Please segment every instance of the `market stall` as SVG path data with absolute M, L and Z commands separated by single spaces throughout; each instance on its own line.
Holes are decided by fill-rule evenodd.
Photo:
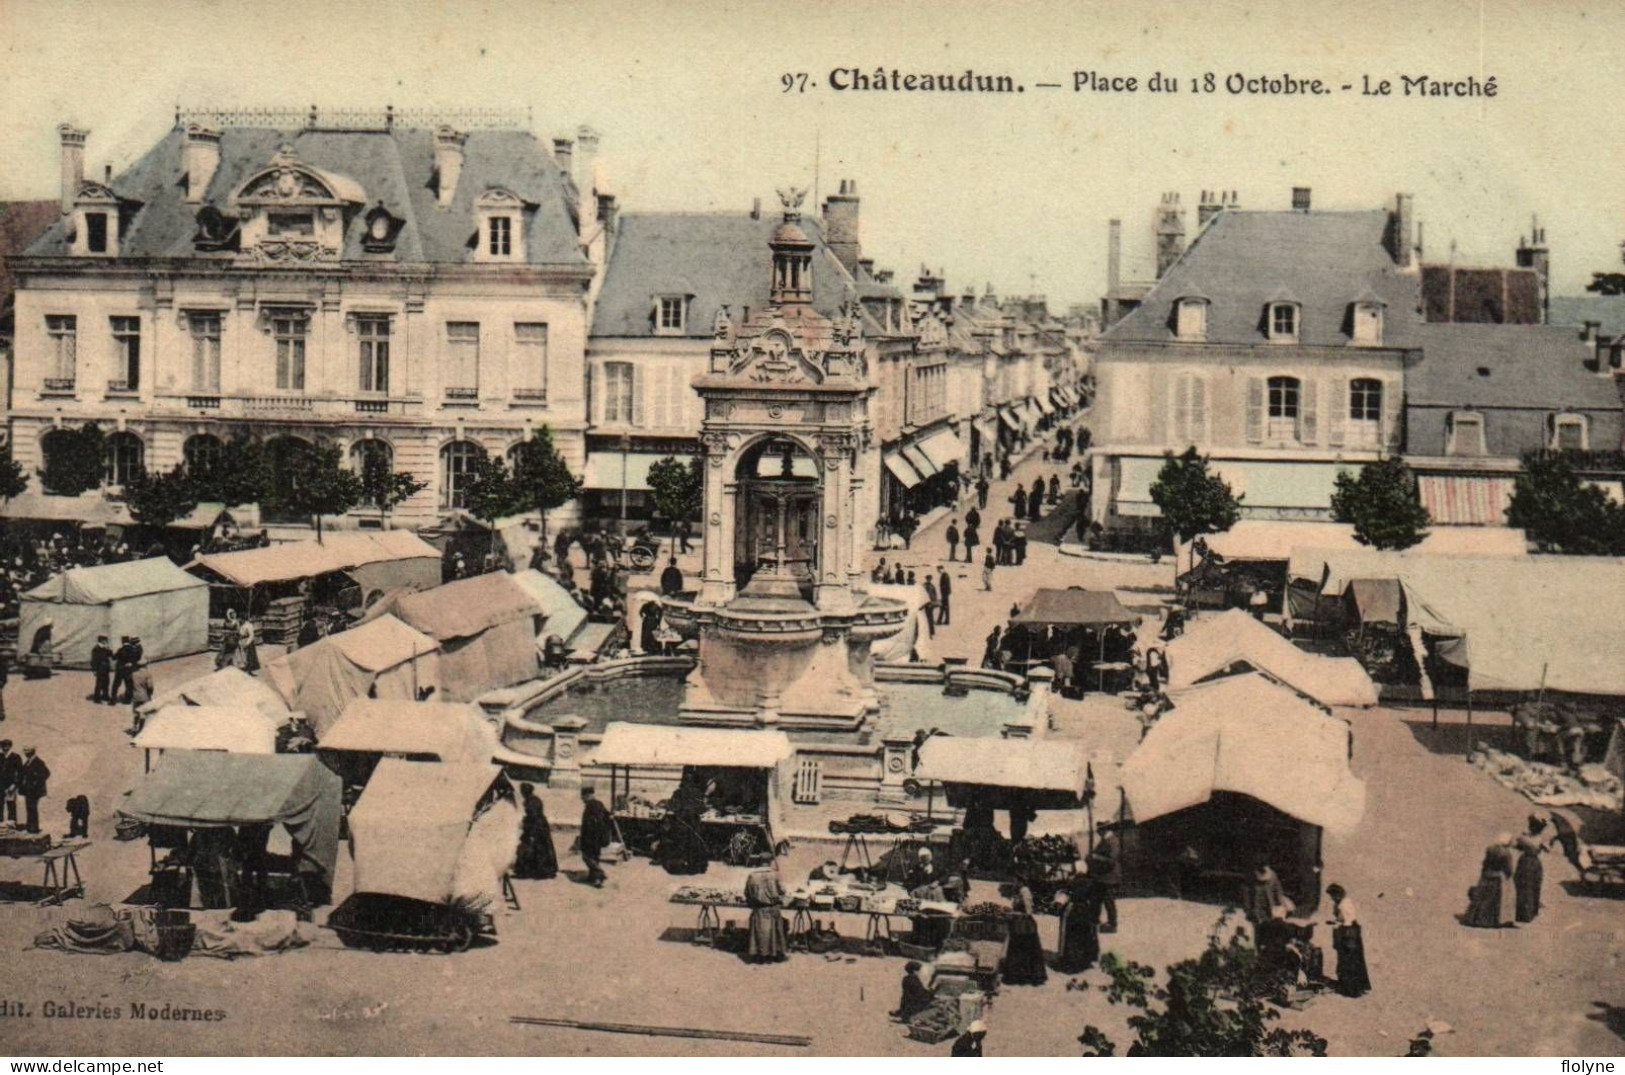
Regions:
M 1320 851 L 1322 832 L 1343 836 L 1356 829 L 1365 809 L 1365 786 L 1350 772 L 1351 734 L 1348 724 L 1303 701 L 1294 692 L 1255 674 L 1233 676 L 1173 694 L 1175 705 L 1150 730 L 1121 768 L 1125 820 L 1133 821 L 1123 831 L 1126 874 L 1137 884 L 1232 900 L 1258 863 L 1271 864 L 1300 913 L 1315 907 L 1320 895 Z
M 782 771 L 795 752 L 783 731 L 707 729 L 610 722 L 592 758 L 594 764 L 611 768 L 610 804 L 627 846 L 644 853 L 657 853 L 674 825 L 698 839 L 712 859 L 742 864 L 771 861 L 780 848 L 779 796 Z M 652 801 L 633 792 L 635 770 L 670 784 L 670 770 L 678 770 L 673 795 Z
M 275 722 L 285 719 L 290 711 L 281 696 L 268 683 L 233 666 L 227 666 L 158 692 L 140 709 L 143 714 L 155 713 L 172 706 L 201 706 L 256 711 Z
M 276 754 L 277 720 L 251 708 L 245 708 L 170 704 L 152 713 L 131 743 L 144 752 L 145 769 L 151 770 L 155 754 L 171 750 L 218 751 L 237 754 Z
M 1330 658 L 1307 653 L 1249 614 L 1235 609 L 1200 619 L 1167 645 L 1168 689 L 1177 690 L 1239 670 L 1256 670 L 1323 704 L 1338 706 L 1373 706 L 1378 700 L 1376 688 L 1358 661 L 1348 658 Z
M 18 639 L 30 640 L 48 625 L 53 649 L 64 666 L 86 669 L 98 636 L 106 636 L 115 648 L 123 636 L 139 636 L 148 661 L 200 652 L 208 648 L 208 591 L 205 584 L 180 569 L 165 557 L 70 569 L 22 595 Z
M 1020 667 L 1046 662 L 1064 651 L 1074 652 L 1075 682 L 1078 686 L 1091 685 L 1104 692 L 1110 685 L 1123 686 L 1134 639 L 1133 629 L 1143 618 L 1124 607 L 1112 591 L 1090 591 L 1078 586 L 1065 589 L 1038 589 L 1010 622 L 1004 648 L 1009 650 Z M 1071 684 L 1057 684 L 1057 689 L 1071 689 Z
M 330 899 L 341 819 L 341 780 L 313 756 L 246 754 L 170 749 L 151 772 L 141 777 L 117 808 L 120 814 L 147 823 L 152 856 L 152 893 L 154 901 L 167 906 L 192 906 L 194 881 L 203 907 L 323 905 Z M 286 854 L 270 851 L 270 837 L 279 826 L 291 841 Z
M 472 701 L 488 691 L 511 686 L 536 678 L 541 670 L 535 643 L 539 622 L 547 610 L 505 572 L 494 572 L 452 582 L 423 593 L 395 592 L 374 605 L 368 616 L 391 615 L 436 641 L 440 648 L 440 698 L 451 701 Z
M 352 785 L 366 785 L 383 758 L 395 757 L 410 760 L 468 764 L 489 764 L 497 748 L 496 734 L 477 706 L 463 703 L 420 702 L 402 699 L 358 698 L 351 700 L 339 718 L 318 735 L 317 754 Z
M 290 709 L 304 712 L 320 734 L 336 721 L 349 703 L 358 698 L 413 701 L 440 683 L 439 643 L 391 616 L 386 615 L 268 661 L 264 667 L 265 675 Z
M 476 937 L 496 931 L 489 908 L 500 901 L 519 841 L 520 813 L 505 794 L 506 779 L 499 768 L 487 763 L 433 763 L 384 758 L 348 819 L 354 867 L 354 892 L 327 920 L 347 946 L 381 949 L 436 949 L 448 952 L 467 949 Z

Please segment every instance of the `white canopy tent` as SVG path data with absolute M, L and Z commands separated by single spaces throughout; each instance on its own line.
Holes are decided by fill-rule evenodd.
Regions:
M 123 635 L 139 636 L 148 662 L 199 652 L 208 648 L 208 586 L 178 568 L 165 556 L 136 561 L 68 569 L 21 596 L 18 642 L 20 651 L 31 651 L 42 629 L 48 626 L 53 648 L 68 667 L 87 667 L 98 635 L 105 635 L 116 650 Z
M 1303 701 L 1291 691 L 1255 675 L 1242 674 L 1176 693 L 1175 708 L 1156 723 L 1123 765 L 1120 776 L 1125 799 L 1137 824 L 1205 803 L 1218 791 L 1243 794 L 1334 835 L 1351 834 L 1363 817 L 1366 799 L 1365 785 L 1349 769 L 1350 735 L 1349 726 Z
M 267 683 L 232 666 L 227 666 L 156 693 L 150 702 L 142 708 L 144 712 L 155 712 L 176 705 L 229 708 L 239 711 L 254 710 L 278 723 L 290 712 L 281 696 Z
M 1359 662 L 1351 658 L 1331 658 L 1307 653 L 1242 610 L 1234 609 L 1202 618 L 1166 646 L 1170 690 L 1184 689 L 1241 665 L 1260 672 L 1323 704 L 1330 706 L 1370 707 L 1378 703 L 1377 689 Z
M 787 735 L 781 731 L 695 728 L 613 722 L 607 726 L 592 759 L 597 765 L 662 767 L 703 766 L 771 769 L 793 756 L 794 749 Z
M 387 614 L 265 663 L 265 674 L 290 708 L 305 711 L 320 736 L 341 714 L 350 701 L 372 695 L 382 699 L 415 700 L 422 689 L 439 686 L 439 643 Z
M 356 698 L 346 706 L 341 716 L 320 735 L 318 749 L 394 755 L 426 755 L 447 763 L 490 763 L 497 745 L 494 731 L 474 704 L 419 702 L 400 699 Z
M 141 731 L 132 742 L 133 746 L 147 751 L 177 749 L 213 751 L 248 754 L 276 754 L 277 722 L 272 718 L 252 708 L 222 707 L 173 704 L 159 710 L 147 719 Z
M 927 739 L 919 750 L 919 763 L 913 774 L 919 779 L 959 784 L 1061 793 L 1075 799 L 1073 806 L 1082 806 L 1091 768 L 1081 739 L 1004 739 L 940 736 Z
M 1243 519 L 1225 532 L 1202 535 L 1210 551 L 1228 560 L 1289 560 L 1298 548 L 1359 551 L 1369 548 L 1356 541 L 1353 525 L 1331 522 Z M 1520 556 L 1527 554 L 1527 541 L 1523 531 L 1504 527 L 1434 527 L 1414 549 L 1417 554 L 1436 555 Z M 1180 559 L 1185 560 L 1188 546 L 1181 546 Z

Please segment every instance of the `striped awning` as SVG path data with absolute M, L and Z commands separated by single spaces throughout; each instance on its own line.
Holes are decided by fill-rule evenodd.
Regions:
M 904 456 L 923 477 L 931 477 L 940 472 L 940 468 L 915 444 L 909 444 L 902 447 L 901 451 Z
M 1007 405 L 999 408 L 998 415 L 1002 423 L 1011 431 L 1015 433 L 1023 433 L 1026 427 L 1024 422 L 1012 408 Z
M 946 470 L 949 466 L 957 464 L 964 456 L 963 446 L 955 433 L 948 429 L 938 429 L 928 435 L 919 442 L 919 447 L 932 462 L 941 470 Z
M 1516 479 L 1510 476 L 1459 475 L 1420 475 L 1417 479 L 1419 497 L 1435 525 L 1504 526 Z
M 895 450 L 888 450 L 883 453 L 883 461 L 888 471 L 906 488 L 912 488 L 922 481 L 921 476 L 902 454 Z

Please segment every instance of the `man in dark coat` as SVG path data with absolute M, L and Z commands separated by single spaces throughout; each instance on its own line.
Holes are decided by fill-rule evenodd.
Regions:
M 951 604 L 952 588 L 951 577 L 944 567 L 939 573 L 937 586 L 939 606 L 938 625 L 949 625 L 951 616 Z
M 133 678 L 135 669 L 141 660 L 144 651 L 133 636 L 124 636 L 121 646 L 115 655 L 115 673 L 111 688 L 110 702 L 129 702 L 134 689 Z M 120 690 L 124 692 L 121 700 Z
M 662 604 L 656 600 L 648 600 L 640 607 L 639 616 L 641 626 L 639 645 L 644 655 L 654 655 L 660 653 L 660 646 L 657 636 L 663 613 Z
M 48 796 L 48 780 L 51 772 L 45 762 L 36 755 L 34 748 L 26 747 L 23 751 L 22 761 L 16 777 L 17 794 L 25 801 L 25 830 L 31 834 L 39 832 L 39 800 Z
M 945 538 L 948 548 L 948 560 L 952 561 L 957 559 L 957 550 L 961 535 L 957 525 L 957 519 L 951 519 L 945 533 Z
M 108 644 L 107 636 L 99 635 L 90 655 L 90 663 L 94 676 L 93 703 L 111 703 L 113 700 L 109 693 L 109 686 L 113 662 L 113 651 Z
M 1115 830 L 1107 823 L 1101 823 L 1098 827 L 1099 837 L 1087 860 L 1088 876 L 1098 909 L 1104 911 L 1106 918 L 1102 932 L 1113 933 L 1117 932 L 1117 908 L 1115 897 L 1122 883 L 1121 851 L 1120 841 Z
M 1042 477 L 1035 477 L 1031 492 L 1028 497 L 1029 517 L 1030 521 L 1039 521 L 1042 516 L 1042 508 L 1045 497 L 1045 485 Z
M 925 623 L 930 637 L 934 637 L 936 620 L 940 604 L 939 596 L 932 575 L 927 571 L 923 584 L 926 595 L 926 602 L 923 608 Z
M 663 596 L 676 596 L 682 592 L 684 581 L 684 576 L 677 563 L 676 556 L 669 558 L 668 566 L 663 570 L 660 579 L 660 588 Z
M 985 508 L 987 504 L 990 485 L 985 474 L 978 477 L 976 484 L 977 502 L 979 507 Z
M 1014 507 L 1014 513 L 1017 518 L 1023 518 L 1027 516 L 1028 500 L 1028 494 L 1025 488 L 1018 485 L 1010 500 Z
M 966 554 L 966 563 L 973 563 L 975 550 L 980 543 L 980 535 L 978 525 L 967 520 L 967 524 L 963 536 Z
M 0 740 L 0 821 L 17 822 L 16 800 L 17 794 L 17 782 L 22 762 L 21 758 L 12 749 L 11 740 Z
M 599 860 L 604 848 L 613 842 L 614 834 L 613 820 L 607 808 L 596 798 L 594 789 L 590 786 L 583 786 L 580 792 L 583 805 L 579 839 L 580 854 L 587 871 L 586 881 L 596 887 L 602 887 L 607 878 Z

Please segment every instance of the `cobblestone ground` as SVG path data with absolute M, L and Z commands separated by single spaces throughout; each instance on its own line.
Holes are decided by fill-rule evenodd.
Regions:
M 0 1041 L 7 1053 L 68 1054 L 361 1053 L 782 1054 L 946 1054 L 946 1047 L 908 1042 L 887 1019 L 902 971 L 902 958 L 800 955 L 780 966 L 747 967 L 736 956 L 687 943 L 693 910 L 665 902 L 674 880 L 642 860 L 613 866 L 611 883 L 600 891 L 566 879 L 517 883 L 522 910 L 501 915 L 496 945 L 456 956 L 384 955 L 326 947 L 233 962 L 197 958 L 170 965 L 143 955 L 75 956 L 27 948 L 43 917 L 27 902 L 0 902 L 0 998 L 31 1010 L 31 1016 L 0 1017 Z M 1625 901 L 1582 891 L 1566 861 L 1548 858 L 1545 911 L 1529 927 L 1495 932 L 1466 929 L 1458 921 L 1486 842 L 1499 831 L 1519 828 L 1532 805 L 1463 763 L 1464 714 L 1445 713 L 1437 730 L 1423 710 L 1375 710 L 1348 714 L 1356 731 L 1355 770 L 1368 784 L 1368 814 L 1353 836 L 1326 846 L 1326 880 L 1341 882 L 1361 906 L 1374 993 L 1359 1000 L 1323 996 L 1283 1021 L 1324 1034 L 1336 1055 L 1397 1055 L 1429 1019 L 1454 1027 L 1436 1041 L 1440 1053 L 1609 1055 L 1625 1047 Z M 44 818 L 56 832 L 67 827 L 62 803 L 81 791 L 91 797 L 93 846 L 81 856 L 91 900 L 117 902 L 146 881 L 147 847 L 112 841 L 113 810 L 143 766 L 122 732 L 128 712 L 89 704 L 89 674 L 67 673 L 45 681 L 11 680 L 3 736 L 38 748 L 54 772 Z M 1041 584 L 1111 587 L 1130 605 L 1154 608 L 1172 566 L 1059 556 L 1052 546 L 1034 545 L 1025 567 L 1000 569 L 991 595 L 960 565 L 952 625 L 939 630 L 938 651 L 976 659 L 988 627 Z M 1122 1016 L 1096 991 L 1071 991 L 1054 975 L 1045 987 L 1005 989 L 989 1013 L 988 1054 L 1077 1055 L 1076 1035 L 1091 1021 L 1125 1044 Z M 1159 967 L 1200 950 L 1221 909 L 1163 899 L 1123 900 L 1121 932 L 1103 939 L 1111 951 Z M 629 1037 L 509 1024 L 511 1014 L 808 1035 L 811 1050 L 654 1037 Z M 1080 735 L 1121 755 L 1132 748 L 1138 730 L 1114 699 L 1060 704 L 1055 735 Z M 131 1022 L 130 1002 L 223 1010 L 220 1023 Z M 124 1013 L 111 1039 L 104 1021 L 44 1018 L 45 1002 L 113 1005 Z M 935 566 L 944 521 L 918 535 L 904 563 Z M 159 689 L 206 670 L 207 656 L 164 663 L 154 671 Z M 801 875 L 831 852 L 829 844 L 799 842 L 784 869 Z M 34 881 L 34 864 L 0 859 L 0 882 Z M 567 814 L 554 810 L 562 862 L 575 873 Z M 1029 482 L 1043 465 L 1033 457 L 1016 472 Z M 1505 726 L 1505 716 L 1479 714 L 1476 725 Z M 1054 922 L 1043 922 L 1045 945 L 1055 947 Z M 347 868 L 342 854 L 338 890 L 346 892 Z M 840 926 L 849 937 L 862 927 L 850 919 Z

